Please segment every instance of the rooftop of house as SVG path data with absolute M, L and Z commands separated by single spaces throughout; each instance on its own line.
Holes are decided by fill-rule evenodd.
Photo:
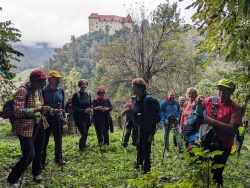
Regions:
M 91 13 L 91 14 L 88 18 L 100 19 L 98 20 L 103 21 L 115 22 L 126 23 L 132 23 L 132 19 L 130 15 L 128 13 L 127 17 L 123 17 L 112 15 L 99 15 L 96 13 Z

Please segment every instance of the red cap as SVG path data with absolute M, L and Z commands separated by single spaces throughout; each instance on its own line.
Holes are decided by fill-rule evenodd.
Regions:
M 41 70 L 35 70 L 31 72 L 30 76 L 30 80 L 37 80 L 50 78 L 52 76 L 48 76 Z

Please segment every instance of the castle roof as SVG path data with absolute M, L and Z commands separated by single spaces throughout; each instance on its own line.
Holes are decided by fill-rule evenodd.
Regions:
M 132 21 L 132 19 L 130 15 L 129 16 L 129 13 L 127 17 L 123 17 L 112 15 L 99 15 L 96 13 L 91 13 L 91 15 L 87 18 L 91 19 L 89 18 L 99 19 L 101 21 L 114 22 L 127 23 L 131 23 Z

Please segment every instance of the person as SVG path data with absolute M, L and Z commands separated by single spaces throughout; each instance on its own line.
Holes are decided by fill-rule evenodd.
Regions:
M 180 112 L 179 125 L 180 125 L 180 121 L 183 109 L 184 109 L 185 105 L 185 97 L 181 96 L 177 98 L 179 99 L 178 100 L 180 108 Z M 174 146 L 178 147 L 177 140 L 175 135 L 174 133 L 173 138 Z M 180 126 L 179 127 L 180 130 Z
M 146 85 L 145 81 L 141 78 L 137 78 L 132 81 L 132 91 L 135 96 L 136 96 L 134 102 L 133 102 L 130 110 L 133 116 L 133 120 L 135 124 L 137 127 L 137 159 L 135 167 L 137 170 L 141 166 L 145 174 L 149 172 L 151 168 L 151 159 L 150 161 L 151 147 L 152 141 L 154 140 L 154 136 L 156 128 L 156 123 L 157 125 L 156 118 L 157 114 L 153 100 L 149 99 L 145 100 L 144 104 L 144 99 L 148 94 L 146 90 Z
M 237 149 L 236 151 L 239 156 L 240 154 L 240 152 L 243 144 L 245 132 L 245 129 L 247 125 L 246 122 L 248 121 L 244 120 L 242 121 L 242 125 L 238 127 L 238 130 L 236 135 L 237 145 Z
M 160 102 L 161 116 L 161 123 L 163 127 L 164 135 L 164 144 L 165 150 L 169 151 L 169 138 L 170 132 L 172 128 L 172 125 L 174 125 L 176 131 L 179 135 L 179 127 L 180 111 L 180 107 L 178 102 L 175 98 L 175 93 L 173 90 L 169 90 L 168 92 L 168 96 L 163 100 Z M 177 143 L 179 153 L 183 153 L 182 152 L 180 145 L 180 144 Z
M 132 145 L 136 145 L 136 141 L 135 130 L 133 119 L 130 109 L 132 105 L 133 101 L 135 97 L 133 95 L 131 98 L 131 101 L 127 103 L 124 107 L 122 112 L 121 113 L 122 116 L 126 115 L 126 119 L 125 124 L 126 131 L 123 142 L 123 147 L 127 147 L 128 145 L 129 138 L 131 134 L 131 130 L 132 132 Z
M 240 152 L 243 144 L 245 131 L 245 122 L 243 119 L 242 124 L 242 125 L 238 127 L 237 133 L 236 133 L 234 138 L 234 142 L 232 146 L 230 154 L 234 154 L 236 151 L 239 157 L 240 153 Z
M 195 109 L 187 118 L 188 120 L 186 125 L 184 126 L 183 131 L 184 139 L 188 144 L 188 151 L 190 151 L 191 150 L 193 146 L 197 146 L 198 144 L 197 142 L 199 138 L 199 127 L 200 129 L 199 123 L 200 125 L 203 121 L 202 119 L 205 114 L 206 116 L 206 110 L 204 109 L 199 109 L 198 105 L 199 107 L 198 101 L 201 101 L 205 99 L 206 98 L 202 95 L 198 95 L 195 101 L 195 105 L 193 109 Z
M 217 93 L 218 97 L 217 104 L 217 114 L 214 115 L 214 120 L 212 117 L 212 97 L 209 97 L 204 100 L 202 104 L 206 111 L 206 116 L 204 116 L 204 123 L 212 125 L 214 128 L 219 141 L 219 150 L 223 151 L 223 155 L 216 155 L 213 160 L 215 164 L 223 164 L 225 165 L 230 154 L 231 148 L 234 140 L 234 136 L 242 122 L 242 112 L 241 107 L 231 100 L 231 96 L 235 90 L 235 86 L 234 82 L 228 79 L 220 79 L 217 84 Z M 223 178 L 222 174 L 224 169 L 224 166 L 220 168 L 213 169 L 210 171 L 214 174 L 213 181 L 219 186 L 223 186 Z
M 81 134 L 81 137 L 79 141 L 79 147 L 80 151 L 82 151 L 86 148 L 86 144 L 89 128 L 91 124 L 90 116 L 93 112 L 92 107 L 92 103 L 91 96 L 86 90 L 88 86 L 88 81 L 84 79 L 80 79 L 78 82 L 78 86 L 80 89 L 80 90 L 74 93 L 72 99 L 72 106 L 74 121 L 78 129 Z
M 105 95 L 105 88 L 101 86 L 99 87 L 98 87 L 96 91 L 97 97 L 92 101 L 93 107 L 93 120 L 96 131 L 97 136 L 98 140 L 98 143 L 100 146 L 104 144 L 107 145 L 109 145 L 109 136 L 110 116 L 110 110 L 111 112 L 113 108 L 109 99 Z M 113 131 L 111 130 L 110 130 L 111 132 Z
M 196 104 L 195 100 L 198 96 L 198 93 L 196 89 L 197 88 L 191 87 L 186 90 L 186 96 L 188 99 L 188 101 L 182 113 L 180 123 L 180 133 L 184 138 L 185 141 L 185 135 L 183 133 L 184 126 L 188 124 L 188 116 L 195 110 L 195 106 Z M 186 142 L 186 146 L 188 149 L 189 144 L 190 143 Z
M 52 113 L 59 114 L 62 112 L 57 109 L 52 109 L 48 106 L 44 106 L 44 100 L 42 96 L 40 90 L 44 87 L 46 83 L 46 79 L 50 77 L 45 74 L 42 70 L 33 70 L 30 75 L 30 81 L 25 84 L 25 88 L 21 87 L 15 92 L 13 100 L 14 102 L 13 106 L 15 119 L 13 123 L 13 130 L 17 135 L 19 139 L 21 148 L 22 156 L 18 162 L 15 165 L 7 178 L 6 187 L 19 187 L 18 181 L 29 165 L 32 161 L 32 169 L 33 179 L 36 183 L 42 181 L 42 175 L 41 177 L 42 168 L 41 161 L 43 149 L 44 135 L 44 129 L 48 127 L 48 124 L 44 115 L 46 113 Z
M 183 96 L 179 96 L 178 100 L 180 108 L 180 117 L 181 117 L 183 111 L 185 106 L 186 106 L 185 103 L 185 97 Z M 180 120 L 181 118 L 179 118 L 179 122 Z
M 45 134 L 43 151 L 42 164 L 44 169 L 46 164 L 47 150 L 46 152 L 49 141 L 49 137 L 53 131 L 54 142 L 55 142 L 54 150 L 55 160 L 54 158 L 55 163 L 59 164 L 60 165 L 65 165 L 66 161 L 63 160 L 62 155 L 62 138 L 63 126 L 67 121 L 65 117 L 65 113 L 61 113 L 59 117 L 57 114 L 50 114 L 46 115 L 46 118 L 49 124 L 49 127 L 45 130 Z M 42 92 L 44 100 L 46 105 L 50 106 L 51 108 L 64 109 L 64 91 L 59 85 L 60 80 L 62 77 L 58 71 L 57 70 L 53 70 L 48 73 L 49 76 L 52 76 L 48 79 L 48 83 L 47 86 L 43 88 Z

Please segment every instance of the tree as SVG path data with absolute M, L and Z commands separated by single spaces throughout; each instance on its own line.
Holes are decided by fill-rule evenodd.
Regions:
M 1 92 L 1 96 L 4 101 L 8 95 L 10 98 L 12 93 L 11 91 L 16 87 L 13 84 L 10 80 L 14 78 L 15 77 L 15 73 L 11 72 L 10 69 L 12 68 L 16 68 L 12 63 L 11 65 L 11 60 L 13 60 L 19 62 L 21 61 L 17 58 L 25 55 L 20 52 L 12 48 L 11 42 L 17 42 L 21 40 L 19 39 L 21 35 L 19 30 L 10 26 L 12 25 L 11 21 L 7 21 L 5 22 L 0 22 L 0 71 L 0 75 L 4 78 L 4 82 L 0 82 Z M 0 10 L 2 10 L 1 6 Z M 1 89 L 4 88 L 3 90 Z
M 136 77 L 142 77 L 148 84 L 152 78 L 160 72 L 167 70 L 167 62 L 172 58 L 166 59 L 163 55 L 166 48 L 165 42 L 171 42 L 175 43 L 175 40 L 177 40 L 179 32 L 181 31 L 180 24 L 179 12 L 177 10 L 177 2 L 170 6 L 169 2 L 164 4 L 160 4 L 156 10 L 147 14 L 146 9 L 143 5 L 140 8 L 139 12 L 129 13 L 132 15 L 134 23 L 133 24 L 133 29 L 131 33 L 126 33 L 121 37 L 116 39 L 111 43 L 108 44 L 103 48 L 101 53 L 102 61 L 106 62 L 121 74 L 118 78 L 122 78 L 126 80 L 130 80 Z M 119 83 L 121 81 L 116 79 Z
M 65 82 L 66 93 L 67 97 L 70 98 L 73 93 L 78 90 L 78 80 L 82 78 L 82 76 L 80 72 L 78 72 L 76 68 L 72 68 L 69 72 L 68 76 L 64 77 Z
M 234 80 L 237 85 L 237 89 L 234 96 L 241 96 L 237 99 L 243 107 L 246 112 L 247 110 L 247 115 L 250 116 L 250 111 L 247 105 L 250 100 L 250 55 L 249 53 L 250 45 L 249 41 L 250 37 L 250 27 L 249 23 L 250 15 L 250 0 L 243 0 L 239 1 L 235 0 L 212 0 L 208 1 L 204 0 L 197 0 L 189 6 L 187 8 L 193 7 L 197 9 L 197 11 L 192 17 L 193 21 L 195 21 L 201 34 L 206 33 L 205 39 L 200 43 L 199 48 L 199 53 L 206 52 L 211 56 L 205 65 L 207 65 L 212 61 L 214 57 L 221 57 L 225 56 L 225 61 L 229 62 L 233 61 L 237 63 L 237 67 L 235 71 L 231 74 L 230 78 Z

